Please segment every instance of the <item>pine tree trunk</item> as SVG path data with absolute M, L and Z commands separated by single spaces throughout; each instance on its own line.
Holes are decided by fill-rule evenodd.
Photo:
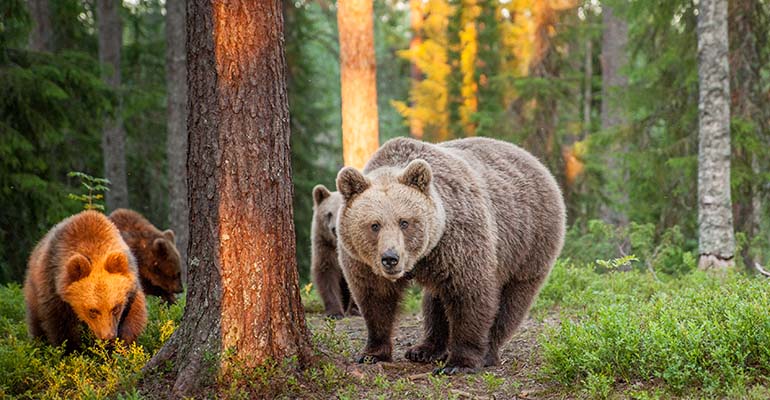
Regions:
M 602 130 L 617 134 L 627 123 L 625 115 L 624 93 L 627 89 L 628 83 L 627 77 L 620 71 L 627 62 L 626 46 L 628 39 L 628 29 L 626 21 L 615 15 L 612 8 L 605 5 L 602 9 L 603 23 L 602 52 L 601 56 L 602 72 L 602 95 L 601 116 Z M 610 183 L 606 195 L 611 204 L 603 204 L 600 210 L 601 217 L 606 223 L 622 226 L 628 225 L 628 218 L 624 211 L 628 203 L 628 197 L 625 188 L 625 182 L 627 174 L 620 159 L 620 153 L 625 153 L 627 146 L 619 145 L 608 150 L 606 159 L 607 169 L 607 178 Z
M 589 133 L 591 128 L 591 117 L 593 86 L 592 88 L 593 70 L 593 40 L 590 34 L 589 34 L 586 40 L 584 66 L 584 84 L 583 109 L 583 121 L 582 138 L 586 138 Z
M 28 9 L 33 23 L 29 38 L 29 48 L 34 51 L 43 52 L 53 52 L 53 31 L 50 13 L 49 0 L 28 0 Z
M 422 0 L 409 0 L 410 12 L 410 25 L 412 33 L 412 37 L 410 41 L 409 48 L 411 53 L 415 54 L 416 49 L 422 44 L 422 27 L 423 21 Z M 416 116 L 409 117 L 410 134 L 412 138 L 418 139 L 422 139 L 424 134 L 424 125 L 422 120 Z M 414 60 L 410 66 L 411 92 L 414 93 L 419 85 L 423 78 L 422 72 Z M 409 107 L 414 107 L 414 102 Z
M 343 160 L 345 165 L 362 169 L 364 165 L 379 146 L 377 98 L 376 83 L 376 62 L 374 46 L 373 17 L 373 2 L 369 0 L 339 0 L 337 13 L 340 48 L 341 97 L 343 144 Z
M 187 195 L 187 130 L 186 126 L 187 110 L 187 79 L 185 55 L 186 32 L 185 27 L 186 6 L 184 1 L 166 1 L 166 69 L 167 91 L 167 149 L 169 200 L 169 217 L 170 227 L 175 233 L 176 241 L 182 260 L 182 279 L 186 283 L 187 261 L 187 248 L 189 240 L 189 229 Z
M 119 11 L 121 6 L 121 2 L 112 0 L 97 0 L 97 16 L 99 61 L 106 70 L 104 78 L 109 87 L 116 91 L 118 102 L 113 116 L 107 118 L 104 123 L 102 141 L 102 149 L 104 161 L 104 176 L 111 182 L 110 189 L 106 194 L 107 208 L 112 210 L 122 207 L 128 207 L 128 198 L 125 151 L 125 133 L 122 121 L 121 92 L 121 74 L 120 67 L 122 40 L 122 24 Z
M 699 90 L 699 149 L 698 172 L 699 267 L 703 269 L 717 268 L 722 269 L 733 265 L 735 245 L 730 192 L 730 97 L 728 55 L 727 0 L 700 0 L 698 7 L 699 12 L 697 22 Z
M 145 369 L 162 373 L 169 364 L 174 397 L 195 394 L 211 366 L 211 356 L 222 374 L 233 365 L 250 368 L 269 360 L 280 361 L 295 355 L 302 366 L 310 358 L 310 341 L 299 294 L 293 222 L 288 105 L 281 2 L 277 0 L 259 1 L 231 0 L 226 7 L 216 0 L 189 0 L 187 14 L 187 56 L 189 99 L 189 154 L 188 159 L 190 219 L 189 285 L 186 309 L 179 327 Z M 227 350 L 231 355 L 226 358 L 219 357 Z

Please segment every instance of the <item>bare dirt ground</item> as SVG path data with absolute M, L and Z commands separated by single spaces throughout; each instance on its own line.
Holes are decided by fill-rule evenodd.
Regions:
M 571 397 L 555 386 L 537 379 L 540 364 L 538 338 L 546 324 L 555 323 L 554 319 L 547 318 L 541 323 L 530 316 L 501 351 L 501 365 L 482 369 L 478 374 L 453 376 L 437 379 L 431 375 L 435 365 L 413 363 L 403 357 L 407 348 L 419 342 L 422 335 L 422 318 L 420 314 L 412 315 L 407 314 L 401 316 L 394 338 L 394 361 L 389 363 L 379 363 L 372 365 L 355 364 L 354 357 L 365 345 L 367 331 L 362 317 L 349 317 L 336 321 L 334 328 L 337 335 L 349 338 L 354 355 L 344 360 L 346 370 L 351 374 L 365 379 L 385 376 L 389 382 L 406 381 L 413 385 L 425 385 L 425 392 L 417 392 L 415 398 L 424 397 L 425 393 L 445 393 L 447 398 L 502 399 L 524 399 L 567 398 Z M 321 314 L 306 314 L 311 330 L 328 329 L 329 325 Z M 395 391 L 392 395 L 385 398 L 404 398 Z

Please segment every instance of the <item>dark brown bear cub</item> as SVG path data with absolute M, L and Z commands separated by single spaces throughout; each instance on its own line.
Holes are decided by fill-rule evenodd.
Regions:
M 175 295 L 183 291 L 181 272 L 180 256 L 175 244 L 175 234 L 170 230 L 161 232 L 141 215 L 134 211 L 126 209 L 117 209 L 110 214 L 109 218 L 116 225 L 137 261 L 139 271 L 140 281 L 145 294 L 161 297 L 168 303 L 173 303 L 177 300 Z
M 515 145 L 486 138 L 462 139 L 435 145 L 404 138 L 389 140 L 373 155 L 362 173 L 352 168 L 345 168 L 338 173 L 337 188 L 345 200 L 338 221 L 341 266 L 368 327 L 368 341 L 358 362 L 373 362 L 392 359 L 392 335 L 398 304 L 409 281 L 413 279 L 423 287 L 424 338 L 422 342 L 407 351 L 406 358 L 418 362 L 447 361 L 438 373 L 470 372 L 499 362 L 499 350 L 521 323 L 562 248 L 565 226 L 565 209 L 560 191 L 552 175 L 535 157 Z
M 50 230 L 38 244 L 30 256 L 24 290 L 27 309 L 27 321 L 31 336 L 45 338 L 50 344 L 59 345 L 66 341 L 70 350 L 80 346 L 80 324 L 84 322 L 99 340 L 111 340 L 117 337 L 128 343 L 135 341 L 146 325 L 147 317 L 144 295 L 139 285 L 135 261 L 115 226 L 103 214 L 93 211 L 85 211 L 65 219 Z
M 324 185 L 317 185 L 313 190 L 314 211 L 311 232 L 312 251 L 311 256 L 311 270 L 312 280 L 319 293 L 324 304 L 325 315 L 332 318 L 342 318 L 345 312 L 349 315 L 359 315 L 358 309 L 355 303 L 351 298 L 348 286 L 339 265 L 337 249 L 337 240 L 336 225 L 338 212 L 342 202 L 342 196 L 337 192 L 330 192 Z

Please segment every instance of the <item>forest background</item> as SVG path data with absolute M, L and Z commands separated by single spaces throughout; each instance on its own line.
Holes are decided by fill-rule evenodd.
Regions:
M 380 142 L 401 135 L 436 141 L 478 135 L 513 141 L 537 155 L 557 177 L 568 205 L 570 233 L 565 256 L 589 260 L 627 255 L 645 241 L 650 257 L 663 241 L 680 249 L 669 267 L 677 273 L 694 265 L 682 262 L 681 254 L 697 251 L 698 81 L 696 21 L 698 9 L 693 1 L 458 0 L 374 1 L 374 21 Z M 21 281 L 31 248 L 53 224 L 83 207 L 67 194 L 83 192 L 79 179 L 66 176 L 72 170 L 105 177 L 101 137 L 105 118 L 118 118 L 124 125 L 128 204 L 160 227 L 176 226 L 170 217 L 169 162 L 176 153 L 167 146 L 167 92 L 167 69 L 166 10 L 163 0 L 126 0 L 119 9 L 122 29 L 119 85 L 109 86 L 99 77 L 111 68 L 99 63 L 95 0 L 56 0 L 48 2 L 48 37 L 43 44 L 34 40 L 41 14 L 21 0 L 5 0 L 0 11 L 0 88 L 0 282 Z M 284 2 L 290 105 L 297 255 L 302 281 L 309 281 L 309 234 L 312 211 L 311 188 L 320 182 L 331 188 L 342 162 L 341 141 L 339 45 L 336 12 L 333 1 Z M 770 42 L 768 38 L 770 7 L 765 0 L 729 1 L 731 144 L 731 192 L 740 266 L 768 263 L 770 164 Z

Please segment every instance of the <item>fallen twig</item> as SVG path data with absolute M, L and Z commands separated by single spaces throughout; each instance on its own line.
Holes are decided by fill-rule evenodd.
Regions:
M 762 267 L 759 263 L 755 262 L 754 265 L 755 265 L 755 269 L 761 274 L 765 276 L 770 277 L 770 272 L 769 272 Z

